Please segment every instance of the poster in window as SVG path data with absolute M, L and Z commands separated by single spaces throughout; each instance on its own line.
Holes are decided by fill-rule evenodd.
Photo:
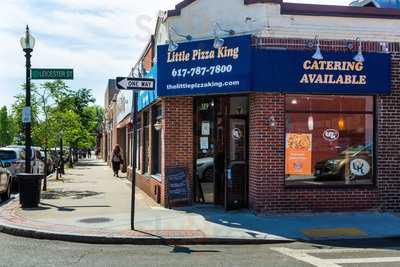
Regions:
M 202 128 L 201 126 L 202 131 L 202 135 L 207 136 L 211 135 L 210 134 L 210 122 L 208 121 L 203 121 L 202 124 Z
M 200 140 L 200 149 L 203 150 L 208 150 L 209 148 L 209 141 L 208 137 L 201 137 Z
M 308 176 L 312 175 L 312 134 L 296 133 L 288 133 L 286 136 L 286 152 L 285 150 L 286 158 L 286 174 L 289 175 L 304 176 Z

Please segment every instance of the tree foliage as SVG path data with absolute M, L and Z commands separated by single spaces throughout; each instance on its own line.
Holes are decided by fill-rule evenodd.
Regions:
M 62 81 L 45 82 L 39 86 L 32 86 L 32 135 L 34 145 L 49 148 L 57 146 L 61 137 L 63 137 L 64 142 L 70 146 L 78 148 L 94 148 L 96 140 L 95 135 L 102 121 L 99 119 L 104 117 L 102 108 L 94 105 L 95 99 L 92 94 L 90 89 L 84 89 L 72 90 Z M 20 118 L 22 117 L 22 109 L 25 105 L 25 94 L 20 94 L 15 97 L 16 100 L 13 106 L 13 112 L 14 120 L 17 124 L 17 132 L 23 136 L 23 125 Z
M 6 106 L 3 106 L 0 110 L 0 146 L 4 145 L 8 145 L 12 144 L 15 134 L 15 126 L 13 122 L 14 122 L 11 116 L 8 111 Z

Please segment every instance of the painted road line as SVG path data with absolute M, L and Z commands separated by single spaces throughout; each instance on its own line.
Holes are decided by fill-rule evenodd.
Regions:
M 320 229 L 314 228 L 316 229 L 306 229 L 302 230 L 302 233 L 306 236 L 312 238 L 320 238 L 339 237 L 363 237 L 368 235 L 363 231 L 357 228 L 324 228 Z
M 280 247 L 276 248 L 271 248 L 271 250 L 278 252 L 282 254 L 293 258 L 299 261 L 302 261 L 309 264 L 313 265 L 317 267 L 343 267 L 329 260 L 323 259 L 321 259 L 317 257 L 309 255 L 306 253 L 300 252 L 296 250 L 291 249 L 287 248 Z
M 400 250 L 400 247 L 390 247 L 388 248 L 377 249 L 369 248 L 352 248 L 346 249 L 348 248 L 328 249 L 297 249 L 295 250 L 302 253 L 313 254 L 328 254 L 333 253 L 331 254 L 339 253 L 343 253 L 362 252 L 377 252 L 392 251 L 390 250 L 396 251 Z
M 281 247 L 277 248 L 271 248 L 271 250 L 275 251 L 287 256 L 291 257 L 295 259 L 312 265 L 318 267 L 341 267 L 343 266 L 338 264 L 352 264 L 375 263 L 379 263 L 400 262 L 400 257 L 382 257 L 360 258 L 348 258 L 344 259 L 336 258 L 332 258 L 322 259 L 315 256 L 309 254 L 338 253 L 343 253 L 366 252 L 372 252 L 388 251 L 388 249 L 341 249 L 311 249 L 307 250 L 301 249 L 292 249 Z
M 366 263 L 381 263 L 396 262 L 400 262 L 400 257 L 378 257 L 374 258 L 361 258 L 341 259 L 329 259 L 329 261 L 339 264 L 347 264 Z

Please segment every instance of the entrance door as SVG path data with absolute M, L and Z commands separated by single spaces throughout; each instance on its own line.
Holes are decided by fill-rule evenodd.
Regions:
M 194 126 L 195 134 L 195 144 L 196 150 L 194 192 L 196 202 L 222 205 L 228 210 L 246 207 L 247 203 L 247 174 L 248 170 L 247 165 L 247 120 L 248 98 L 243 96 L 235 97 L 221 96 L 219 97 L 208 97 L 196 98 L 194 112 L 195 110 L 195 119 Z
M 228 210 L 243 208 L 247 206 L 247 196 L 248 152 L 247 116 L 248 104 L 247 97 L 231 97 L 229 103 L 229 114 L 227 117 L 227 127 L 225 155 L 226 168 L 225 181 L 225 208 Z
M 216 171 L 214 162 L 215 158 L 215 105 L 214 98 L 209 97 L 205 98 L 200 98 L 196 99 L 195 108 L 195 141 L 196 151 L 195 155 L 196 159 L 195 163 L 196 173 L 194 188 L 195 202 L 204 203 L 215 203 L 215 175 Z

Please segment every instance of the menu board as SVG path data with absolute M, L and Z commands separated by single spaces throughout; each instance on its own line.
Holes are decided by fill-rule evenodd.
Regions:
M 286 136 L 286 152 L 285 150 L 286 158 L 286 174 L 291 175 L 299 175 L 297 176 L 306 175 L 312 175 L 312 134 L 292 133 L 288 133 Z
M 166 171 L 166 177 L 168 185 L 168 191 L 169 203 L 176 201 L 187 201 L 189 198 L 189 187 L 187 177 L 187 171 L 185 168 L 179 167 L 174 167 L 176 168 L 171 168 Z

